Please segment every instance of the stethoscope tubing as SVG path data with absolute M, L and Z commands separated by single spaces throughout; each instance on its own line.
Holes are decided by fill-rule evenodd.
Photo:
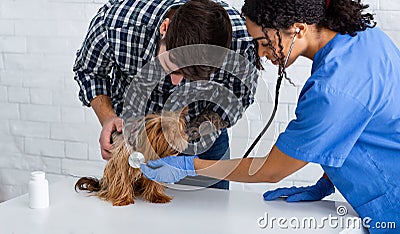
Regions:
M 243 158 L 247 158 L 251 152 L 258 143 L 262 137 L 269 128 L 272 123 L 277 111 L 279 100 L 279 91 L 283 76 L 283 74 L 286 68 L 286 66 L 294 45 L 298 32 L 297 30 L 294 36 L 288 52 L 288 54 L 283 65 L 281 75 L 278 77 L 276 86 L 275 91 L 275 101 L 273 111 L 267 123 L 248 149 L 243 156 Z

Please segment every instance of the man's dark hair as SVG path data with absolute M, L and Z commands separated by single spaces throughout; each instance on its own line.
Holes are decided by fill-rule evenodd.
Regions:
M 178 8 L 171 19 L 171 22 L 165 36 L 165 41 L 166 49 L 169 50 L 188 45 L 199 44 L 207 44 L 229 48 L 232 40 L 232 25 L 228 14 L 224 8 L 219 4 L 208 0 L 191 0 Z M 179 69 L 179 72 L 187 78 L 191 80 L 208 80 L 210 76 L 216 69 L 215 67 L 200 65 L 195 65 L 184 67 Z M 209 56 L 203 51 L 196 51 L 201 54 L 194 53 L 188 56 Z M 171 60 L 173 63 L 180 55 L 178 51 L 177 54 L 173 54 Z M 176 63 L 179 67 L 179 62 Z

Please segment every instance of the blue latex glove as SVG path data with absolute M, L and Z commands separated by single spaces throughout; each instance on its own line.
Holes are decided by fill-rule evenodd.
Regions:
M 156 160 L 152 161 L 148 161 L 147 165 L 142 163 L 141 167 L 141 171 L 147 178 L 151 180 L 155 180 L 160 182 L 171 183 L 177 182 L 186 177 L 187 176 L 195 176 L 197 175 L 194 168 L 194 158 L 198 158 L 198 156 L 169 156 Z
M 280 197 L 287 197 L 286 202 L 311 201 L 315 201 L 320 200 L 336 191 L 332 182 L 322 177 L 314 186 L 301 187 L 279 188 L 272 191 L 268 191 L 263 194 L 264 200 L 270 201 L 276 199 Z

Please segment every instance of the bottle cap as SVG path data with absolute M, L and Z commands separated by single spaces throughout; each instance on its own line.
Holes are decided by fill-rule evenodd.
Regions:
M 45 172 L 41 171 L 33 171 L 35 172 L 31 172 L 31 178 L 34 180 L 44 180 L 45 178 Z

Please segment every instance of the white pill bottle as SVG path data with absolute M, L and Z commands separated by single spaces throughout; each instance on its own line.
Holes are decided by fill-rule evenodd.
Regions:
M 31 173 L 31 179 L 29 183 L 29 205 L 31 209 L 45 208 L 49 206 L 49 191 L 48 182 L 46 178 L 45 177 L 45 172 L 41 171 L 35 171 Z

